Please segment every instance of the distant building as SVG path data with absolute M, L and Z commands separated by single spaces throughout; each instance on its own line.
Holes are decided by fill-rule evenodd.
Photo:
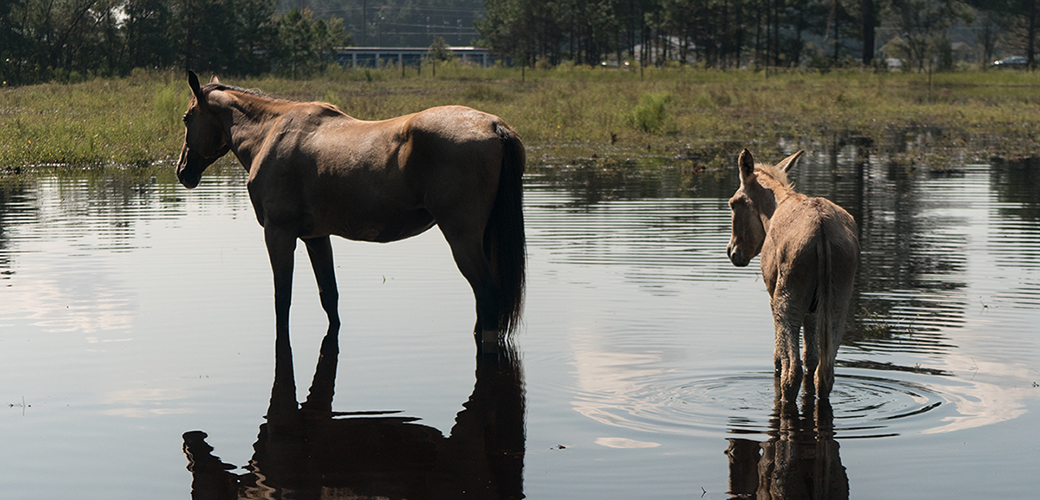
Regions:
M 976 62 L 976 51 L 974 47 L 964 42 L 953 42 L 951 45 L 951 51 L 955 62 L 961 62 L 972 63 Z
M 334 60 L 343 67 L 377 67 L 391 65 L 417 66 L 424 59 L 429 51 L 427 47 L 343 47 L 338 49 Z M 456 59 L 466 63 L 478 64 L 483 67 L 487 67 L 495 61 L 488 49 L 473 47 L 448 47 Z

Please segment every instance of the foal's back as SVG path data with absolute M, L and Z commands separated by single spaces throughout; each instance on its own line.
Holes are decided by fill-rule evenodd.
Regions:
M 825 198 L 811 197 L 798 193 L 791 193 L 788 199 L 780 203 L 773 215 L 762 251 L 762 269 L 770 294 L 774 293 L 778 280 L 782 280 L 787 288 L 783 293 L 789 297 L 801 296 L 806 300 L 812 300 L 819 280 L 826 277 L 820 275 L 821 248 L 826 248 L 830 263 L 829 283 L 839 303 L 851 293 L 859 252 L 856 222 L 847 211 Z

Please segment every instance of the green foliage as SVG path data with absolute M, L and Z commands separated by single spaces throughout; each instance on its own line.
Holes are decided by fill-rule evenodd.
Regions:
M 344 104 L 340 98 L 338 93 L 330 89 L 329 88 L 321 100 L 328 103 L 332 104 L 338 107 L 340 107 Z
M 646 133 L 657 133 L 663 128 L 666 115 L 666 106 L 671 100 L 671 94 L 667 92 L 659 92 L 657 93 L 644 94 L 640 97 L 640 101 L 630 116 L 629 122 L 637 129 Z
M 154 119 L 158 123 L 160 132 L 165 135 L 178 131 L 181 121 L 180 119 L 186 107 L 188 92 L 184 91 L 182 85 L 170 84 L 160 85 L 153 100 L 153 107 Z
M 924 124 L 945 132 L 932 135 L 930 141 L 960 145 L 972 139 L 975 154 L 1034 155 L 1040 126 L 1033 117 L 1040 113 L 1040 73 L 1012 71 L 934 74 L 929 88 L 926 75 L 911 73 L 876 74 L 864 71 L 798 72 L 774 74 L 766 80 L 760 72 L 730 71 L 647 70 L 641 79 L 638 72 L 594 69 L 542 70 L 526 68 L 523 82 L 518 68 L 477 68 L 446 63 L 434 79 L 427 71 L 402 78 L 400 69 L 343 69 L 309 80 L 268 76 L 257 78 L 222 78 L 227 83 L 298 101 L 324 100 L 359 119 L 384 119 L 439 105 L 464 104 L 501 116 L 522 135 L 532 164 L 547 162 L 561 153 L 598 158 L 646 157 L 648 148 L 663 158 L 696 158 L 705 169 L 732 158 L 741 146 L 772 147 L 780 140 L 831 141 L 835 133 L 862 136 L 881 145 L 896 131 Z M 113 79 L 91 78 L 77 84 L 45 84 L 1 89 L 0 100 L 0 168 L 56 164 L 74 165 L 167 163 L 178 157 L 185 131 L 180 121 L 190 95 L 182 72 L 137 72 L 130 77 Z
M 276 21 L 278 36 L 273 50 L 277 67 L 277 74 L 291 78 L 308 77 L 325 70 L 333 61 L 336 47 L 345 43 L 348 39 L 343 27 L 343 20 L 335 17 L 327 21 L 315 18 L 311 9 L 293 9 L 280 17 Z
M 431 61 L 441 61 L 441 62 L 454 60 L 454 54 L 445 40 L 442 36 L 436 36 L 427 53 L 427 59 Z

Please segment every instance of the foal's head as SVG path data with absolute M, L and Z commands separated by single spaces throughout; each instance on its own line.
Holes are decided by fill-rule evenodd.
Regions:
M 772 189 L 780 187 L 789 188 L 790 184 L 785 173 L 796 163 L 803 153 L 802 149 L 786 158 L 776 165 L 756 165 L 750 151 L 744 149 L 739 156 L 738 163 L 741 185 L 729 201 L 732 214 L 732 232 L 730 241 L 727 247 L 727 255 L 735 266 L 744 267 L 761 251 L 766 235 L 768 221 L 776 208 L 776 199 Z
M 183 120 L 186 127 L 185 140 L 176 170 L 178 178 L 185 187 L 192 188 L 197 186 L 205 169 L 230 150 L 229 139 L 224 132 L 220 119 L 211 109 L 207 101 L 207 96 L 200 86 L 198 78 L 193 72 L 189 71 L 188 82 L 193 94 Z M 215 76 L 210 83 L 220 83 Z

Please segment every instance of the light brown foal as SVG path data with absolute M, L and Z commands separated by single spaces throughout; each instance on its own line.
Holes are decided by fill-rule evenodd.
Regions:
M 796 193 L 786 174 L 804 153 L 800 150 L 774 166 L 755 163 L 751 153 L 745 148 L 738 158 L 741 186 L 729 201 L 732 212 L 732 235 L 726 252 L 735 266 L 747 266 L 752 258 L 761 253 L 761 270 L 769 295 L 775 330 L 774 365 L 780 380 L 781 398 L 788 402 L 794 402 L 802 377 L 802 363 L 799 357 L 799 329 L 804 331 L 804 362 L 820 399 L 827 399 L 834 384 L 834 363 L 842 335 L 859 256 L 858 228 L 855 221 L 843 208 L 823 198 Z

